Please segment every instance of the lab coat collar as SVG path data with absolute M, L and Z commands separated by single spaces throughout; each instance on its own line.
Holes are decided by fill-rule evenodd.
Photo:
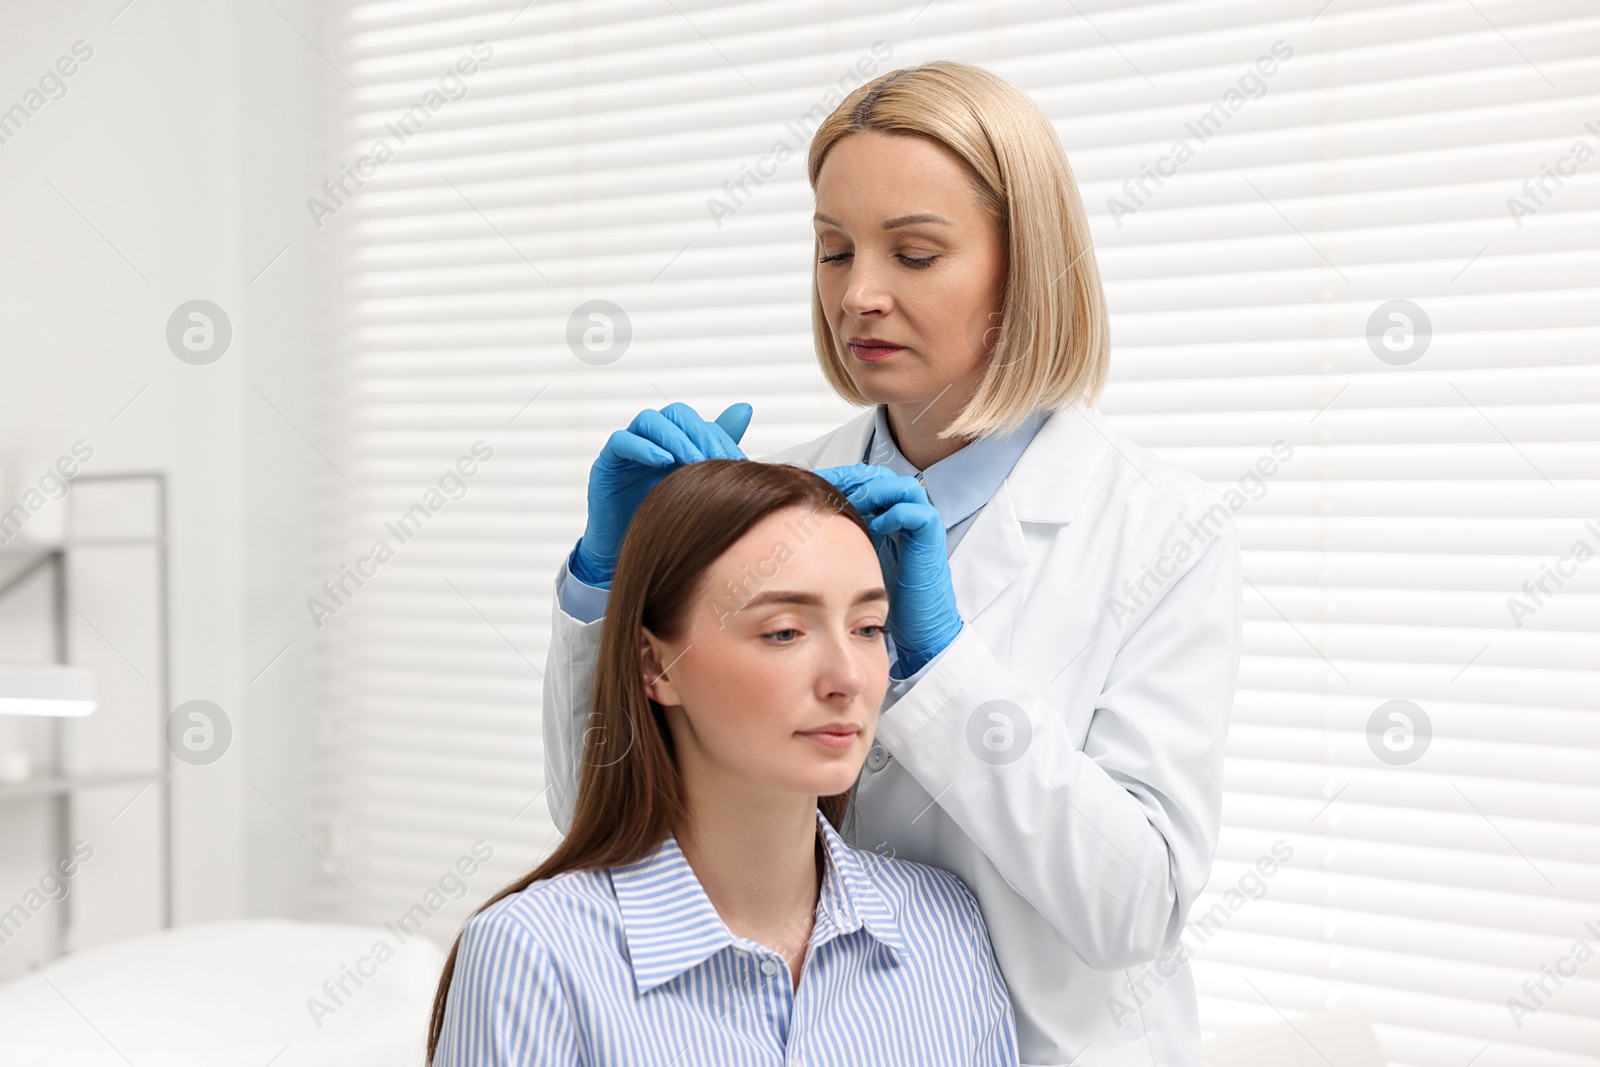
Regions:
M 1001 486 L 1011 500 L 1012 519 L 1019 521 L 1069 523 L 1092 480 L 1111 452 L 1111 430 L 1098 412 L 1080 403 L 1052 411 Z M 865 454 L 875 426 L 878 408 L 874 405 L 822 439 L 819 448 L 809 459 L 809 470 L 865 462 Z M 782 455 L 795 455 L 801 450 L 785 449 Z M 983 524 L 986 507 L 975 522 Z
M 952 580 L 964 619 L 974 620 L 1028 565 L 1021 522 L 1066 524 L 1070 523 L 1094 478 L 1113 450 L 1112 432 L 1100 414 L 1081 402 L 1051 412 L 990 502 L 979 513 L 951 556 Z M 822 440 L 820 449 L 809 458 L 808 469 L 862 463 L 876 422 L 876 406 L 865 411 Z M 803 450 L 785 450 L 790 462 L 808 462 Z
M 886 405 L 880 404 L 874 408 L 874 430 L 869 442 L 868 462 L 885 465 L 898 473 L 916 475 L 949 530 L 953 529 L 983 508 L 994 495 L 1040 427 L 1051 413 L 1045 409 L 1035 409 L 1020 426 L 1007 433 L 986 435 L 969 443 L 919 472 L 897 447 L 889 423 Z
M 660 847 L 639 861 L 611 868 L 609 874 L 623 920 L 624 933 L 637 991 L 641 995 L 681 975 L 726 948 L 750 942 L 733 935 L 715 909 L 670 831 Z M 815 817 L 824 842 L 826 862 L 809 952 L 835 937 L 863 929 L 902 957 L 910 953 L 891 909 L 854 850 L 847 845 L 818 808 Z

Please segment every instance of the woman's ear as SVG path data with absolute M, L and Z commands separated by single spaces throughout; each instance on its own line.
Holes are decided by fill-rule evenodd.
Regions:
M 640 661 L 642 678 L 647 696 L 662 706 L 674 706 L 680 703 L 670 678 L 662 665 L 662 658 L 666 653 L 666 646 L 645 627 L 641 626 L 640 645 Z

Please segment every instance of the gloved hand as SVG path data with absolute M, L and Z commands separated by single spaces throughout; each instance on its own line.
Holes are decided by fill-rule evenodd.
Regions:
M 658 410 L 647 409 L 639 413 L 626 429 L 613 432 L 591 469 L 588 487 L 588 512 L 586 529 L 568 560 L 575 577 L 590 585 L 609 589 L 626 529 L 644 496 L 677 467 L 708 459 L 747 459 L 738 445 L 754 413 L 750 404 L 741 402 L 730 405 L 713 423 L 707 423 L 688 405 L 675 401 Z
M 963 627 L 948 563 L 944 522 L 916 478 L 897 475 L 882 465 L 857 464 L 814 470 L 841 491 L 867 522 L 883 566 L 890 602 L 888 628 L 900 656 L 901 677 L 909 677 L 949 646 Z

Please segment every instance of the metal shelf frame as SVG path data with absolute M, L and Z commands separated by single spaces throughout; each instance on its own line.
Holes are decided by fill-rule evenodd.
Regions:
M 0 557 L 35 556 L 0 583 L 0 600 L 40 572 L 48 571 L 56 594 L 51 597 L 53 661 L 63 665 L 71 663 L 66 610 L 68 591 L 68 554 L 85 548 L 146 545 L 155 550 L 159 681 L 156 694 L 156 727 L 159 732 L 160 767 L 154 771 L 108 769 L 69 775 L 63 767 L 66 718 L 51 718 L 53 768 L 46 774 L 18 784 L 0 786 L 0 803 L 53 797 L 56 855 L 70 854 L 72 799 L 78 789 L 121 784 L 157 785 L 160 793 L 161 881 L 162 928 L 171 928 L 173 911 L 172 757 L 166 736 L 166 720 L 171 711 L 171 671 L 168 496 L 166 474 L 159 471 L 79 473 L 70 480 L 74 487 L 64 499 L 63 539 L 44 543 L 19 538 L 0 546 Z M 156 534 L 152 537 L 73 538 L 73 503 L 78 483 L 108 483 L 150 481 L 155 491 Z M 74 893 L 62 897 L 56 956 L 66 953 Z

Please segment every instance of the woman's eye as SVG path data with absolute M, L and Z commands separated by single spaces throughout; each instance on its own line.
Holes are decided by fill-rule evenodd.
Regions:
M 898 253 L 897 258 L 912 269 L 922 269 L 931 265 L 940 256 L 934 255 L 923 257 L 911 257 Z M 818 262 L 824 264 L 839 261 L 853 254 L 846 252 L 823 256 Z
M 886 626 L 879 624 L 858 628 L 857 632 L 872 631 L 869 636 L 873 639 L 881 636 Z M 765 633 L 761 636 L 772 639 L 785 634 L 796 634 L 800 631 L 796 628 L 786 628 Z M 782 644 L 793 643 L 790 641 L 780 640 L 776 643 Z

